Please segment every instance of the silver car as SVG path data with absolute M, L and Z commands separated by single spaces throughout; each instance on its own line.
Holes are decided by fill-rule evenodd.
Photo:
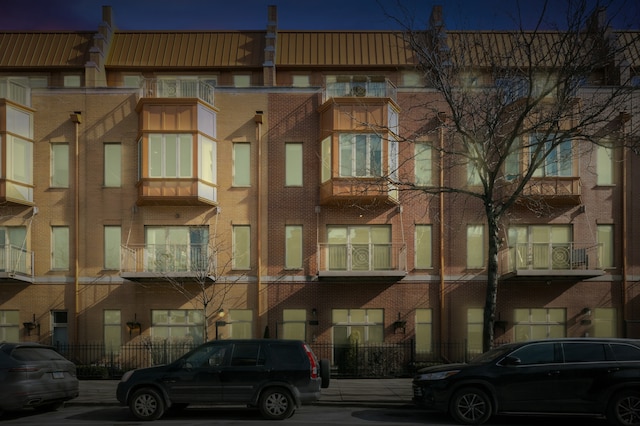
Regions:
M 76 365 L 65 358 L 52 347 L 35 343 L 14 343 L 0 342 L 0 414 L 4 411 L 16 411 L 28 408 L 32 408 L 43 411 L 52 411 L 57 409 L 66 401 L 76 398 L 79 394 L 79 384 L 76 375 Z

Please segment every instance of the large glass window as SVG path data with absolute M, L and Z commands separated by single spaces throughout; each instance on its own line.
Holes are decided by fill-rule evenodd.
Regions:
M 418 186 L 427 186 L 432 185 L 432 174 L 433 170 L 432 163 L 432 150 L 430 145 L 426 143 L 416 143 L 415 148 L 414 162 L 415 164 L 415 184 Z
M 121 226 L 104 226 L 104 268 L 108 270 L 119 270 L 120 268 L 121 231 Z
M 121 173 L 122 169 L 121 152 L 121 144 L 117 143 L 108 143 L 104 145 L 104 187 L 121 187 Z
M 69 260 L 69 254 L 70 250 L 69 243 L 70 243 L 69 236 L 69 228 L 66 226 L 53 226 L 51 229 L 51 236 L 52 240 L 51 247 L 51 261 L 52 269 L 57 270 L 68 270 L 70 265 Z
M 534 135 L 531 148 L 530 155 L 533 156 L 538 144 L 545 144 L 542 150 L 549 153 L 541 166 L 536 169 L 533 176 L 538 177 L 552 176 L 557 177 L 569 177 L 573 176 L 572 159 L 572 144 L 570 140 L 562 141 L 553 147 L 553 141 L 544 139 L 544 135 Z
M 321 182 L 325 182 L 332 178 L 331 171 L 332 164 L 331 151 L 331 137 L 326 137 L 328 138 L 323 139 L 321 145 L 321 156 L 322 160 L 321 171 Z
M 415 269 L 427 269 L 432 268 L 432 225 L 421 225 L 417 224 L 415 227 Z
M 151 134 L 149 137 L 149 177 L 156 178 L 164 177 L 173 178 L 184 178 L 193 176 L 192 163 L 192 135 L 188 134 Z
M 29 141 L 13 136 L 7 134 L 7 160 L 8 158 L 7 168 L 8 178 L 15 181 L 26 184 L 33 184 L 33 143 Z
M 586 253 L 583 248 L 572 244 L 572 225 L 532 225 L 530 226 L 510 226 L 508 233 L 510 256 L 510 269 L 551 269 L 567 269 L 573 267 L 575 262 L 580 261 L 584 265 L 586 258 Z
M 515 341 L 525 341 L 539 339 L 565 337 L 566 333 L 566 311 L 562 308 L 520 308 L 514 310 L 514 323 Z
M 108 309 L 103 312 L 104 339 L 105 349 L 107 354 L 114 353 L 119 354 L 122 343 L 122 330 L 121 311 L 117 309 Z
M 232 265 L 233 269 L 250 269 L 250 240 L 251 234 L 249 225 L 234 225 L 232 229 L 233 234 L 232 249 L 233 254 Z
M 250 160 L 250 149 L 251 145 L 248 143 L 233 143 L 233 186 L 240 186 L 247 187 L 251 185 Z
M 481 225 L 467 225 L 467 268 L 484 268 L 484 254 L 485 250 L 484 239 L 484 227 Z
M 467 311 L 467 348 L 468 354 L 472 356 L 480 354 L 483 352 L 483 336 L 484 312 L 483 308 L 469 308 Z
M 597 146 L 597 185 L 612 185 L 614 182 L 614 167 L 613 152 L 610 142 L 604 141 L 602 145 Z
M 599 244 L 599 250 L 598 254 L 599 258 L 599 267 L 604 268 L 610 268 L 614 267 L 614 229 L 613 225 L 597 225 L 597 240 Z
M 384 340 L 384 320 L 383 309 L 332 309 L 333 337 L 335 345 L 349 345 L 367 343 L 382 343 Z
M 66 143 L 55 143 L 51 145 L 51 186 L 55 188 L 67 188 L 69 185 L 69 145 Z
M 592 313 L 593 317 L 593 337 L 617 337 L 617 310 L 614 308 L 595 308 Z
M 204 318 L 203 311 L 199 309 L 193 310 L 170 310 L 152 310 L 152 321 L 151 334 L 154 339 L 171 341 L 176 342 L 186 342 L 198 344 L 203 342 Z
M 415 316 L 415 336 L 416 354 L 419 358 L 421 355 L 427 356 L 432 353 L 433 329 L 432 309 L 416 309 Z
M 208 250 L 208 227 L 184 226 L 146 226 L 145 231 L 145 263 L 145 271 L 168 272 L 189 271 L 206 273 L 210 269 Z
M 303 145 L 300 143 L 287 143 L 285 146 L 285 186 L 303 186 Z
M 382 176 L 382 141 L 380 136 L 375 134 L 341 134 L 339 138 L 340 148 L 340 177 L 377 177 Z
M 391 269 L 392 263 L 391 227 L 386 225 L 375 225 L 373 226 L 328 226 L 327 230 L 328 254 L 328 269 L 333 270 L 364 271 Z
M 239 339 L 249 339 L 253 337 L 253 311 L 249 309 L 230 309 L 229 313 L 228 322 L 230 329 L 230 338 Z
M 282 337 L 285 339 L 293 339 L 306 341 L 306 316 L 307 314 L 305 309 L 283 309 Z
M 285 228 L 285 269 L 297 269 L 302 268 L 303 259 L 302 246 L 303 241 L 302 232 L 303 227 L 300 225 L 287 225 Z
M 213 184 L 217 182 L 216 178 L 217 172 L 216 170 L 217 162 L 216 142 L 211 139 L 201 136 L 200 139 L 201 146 L 199 155 L 200 163 L 200 179 L 206 182 Z
M 0 341 L 16 342 L 20 342 L 19 327 L 20 322 L 19 317 L 19 310 L 0 310 Z

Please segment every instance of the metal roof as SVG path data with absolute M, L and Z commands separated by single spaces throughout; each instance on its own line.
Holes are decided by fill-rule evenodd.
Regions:
M 0 32 L 0 67 L 15 68 L 52 67 L 83 67 L 89 58 L 89 50 L 93 43 L 94 32 Z

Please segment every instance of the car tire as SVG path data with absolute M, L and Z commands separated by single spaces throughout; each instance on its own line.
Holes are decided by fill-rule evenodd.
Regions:
M 328 388 L 330 383 L 330 364 L 328 359 L 321 359 L 319 363 L 320 363 L 321 388 Z
M 613 395 L 609 402 L 606 415 L 607 419 L 611 424 L 619 426 L 628 426 L 640 424 L 640 392 L 632 390 L 624 390 Z
M 450 414 L 457 423 L 468 425 L 479 425 L 484 423 L 492 416 L 492 406 L 491 401 L 486 392 L 478 388 L 470 387 L 466 387 L 455 392 L 450 402 Z
M 129 406 L 130 410 L 135 417 L 141 420 L 146 421 L 157 420 L 164 414 L 165 406 L 164 402 L 160 394 L 154 388 L 143 388 L 134 392 L 129 402 Z
M 282 420 L 292 416 L 295 408 L 293 399 L 288 391 L 282 388 L 268 388 L 261 394 L 259 402 L 259 409 L 261 414 L 265 419 L 274 420 Z

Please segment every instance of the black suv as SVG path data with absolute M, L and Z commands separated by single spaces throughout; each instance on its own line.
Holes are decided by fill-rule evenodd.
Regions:
M 305 403 L 320 399 L 320 389 L 329 386 L 329 364 L 327 360 L 318 360 L 309 346 L 304 341 L 269 339 L 250 340 L 219 340 L 205 343 L 170 364 L 134 370 L 125 373 L 117 386 L 117 398 L 123 405 L 128 405 L 132 413 L 140 420 L 155 420 L 161 417 L 167 409 L 181 409 L 190 404 L 240 404 L 258 408 L 266 419 L 284 419 L 292 416 L 296 408 Z
M 448 412 L 458 423 L 472 425 L 485 423 L 493 414 L 506 413 L 532 413 L 583 414 L 606 417 L 610 423 L 617 425 L 640 425 L 640 340 L 584 338 L 562 338 L 541 340 L 507 344 L 488 351 L 467 364 L 452 364 L 429 367 L 420 370 L 413 380 L 413 401 L 419 406 Z

